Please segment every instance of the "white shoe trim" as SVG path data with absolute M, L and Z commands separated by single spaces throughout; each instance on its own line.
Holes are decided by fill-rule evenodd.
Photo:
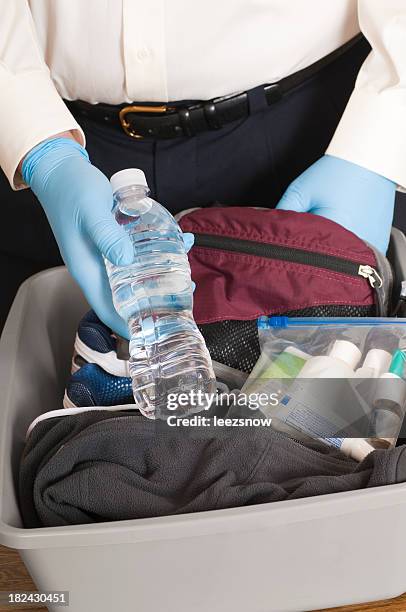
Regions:
M 75 349 L 72 357 L 71 368 L 71 374 L 73 374 L 77 372 L 80 368 L 82 366 L 77 365 L 75 361 L 75 357 L 77 356 L 77 353 Z
M 66 409 L 76 409 L 77 407 L 70 399 L 68 395 L 67 396 L 67 391 L 65 390 L 63 401 L 63 408 Z
M 77 333 L 75 340 L 74 349 L 79 356 L 89 363 L 93 363 L 101 367 L 105 371 L 115 376 L 124 377 L 130 377 L 129 368 L 129 361 L 118 359 L 115 351 L 111 351 L 107 353 L 101 353 L 90 348 L 81 339 Z

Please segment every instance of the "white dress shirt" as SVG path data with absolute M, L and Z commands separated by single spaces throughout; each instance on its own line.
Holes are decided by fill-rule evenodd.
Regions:
M 374 48 L 361 69 L 354 92 L 327 152 L 370 169 L 406 188 L 406 0 L 200 0 L 0 0 L 0 164 L 14 188 L 23 186 L 16 169 L 20 161 L 33 146 L 52 135 L 72 129 L 80 142 L 84 142 L 84 134 L 60 98 L 116 104 L 133 101 L 166 101 L 188 99 L 207 99 L 246 90 L 260 84 L 274 82 L 318 60 L 362 31 Z

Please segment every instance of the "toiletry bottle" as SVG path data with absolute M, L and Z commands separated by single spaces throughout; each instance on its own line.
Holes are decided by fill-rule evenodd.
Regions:
M 251 393 L 260 391 L 265 392 L 264 387 L 268 388 L 273 383 L 269 380 L 278 379 L 295 379 L 310 356 L 291 344 L 283 350 L 273 361 L 265 351 L 262 352 L 260 357 L 246 381 L 241 391 L 245 393 Z
M 331 436 L 325 435 L 329 429 L 334 430 L 335 426 L 326 419 L 322 411 L 318 410 L 316 404 L 311 405 L 309 401 L 312 395 L 313 382 L 309 388 L 306 386 L 299 395 L 299 401 L 307 398 L 308 404 L 305 410 L 301 409 L 298 413 L 300 421 L 299 426 L 303 432 L 317 439 L 324 444 L 337 449 L 347 456 L 360 462 L 375 448 L 365 438 L 358 438 Z M 340 339 L 335 341 L 328 355 L 310 358 L 304 365 L 297 378 L 302 379 L 306 378 L 311 379 L 352 379 L 355 375 L 355 369 L 361 360 L 362 354 L 359 348 L 351 341 L 344 339 Z M 334 386 L 331 390 L 331 400 L 333 406 L 337 400 L 336 393 L 341 389 Z
M 363 438 L 328 438 L 319 440 L 331 447 L 335 447 L 347 456 L 359 462 L 363 461 L 371 452 L 375 450 L 373 445 Z
M 389 370 L 392 357 L 392 355 L 386 351 L 381 349 L 370 349 L 367 353 L 362 366 L 357 369 L 354 377 L 363 379 L 370 378 L 377 378 L 379 377 Z
M 398 349 L 394 354 L 388 371 L 381 375 L 377 383 L 375 394 L 373 417 L 373 440 L 370 441 L 375 445 L 382 447 L 393 447 L 396 443 L 405 413 L 406 395 L 405 368 L 406 362 L 406 349 Z
M 354 371 L 360 361 L 362 354 L 358 347 L 353 343 L 347 340 L 336 340 L 333 345 L 328 355 L 311 357 L 304 365 L 298 375 L 298 378 L 350 378 L 354 377 Z
M 355 373 L 355 378 L 378 378 L 386 372 L 388 372 L 394 351 L 397 349 L 399 340 L 398 337 L 388 331 L 378 327 L 373 327 L 368 335 L 365 342 L 365 352 L 366 356 L 362 365 Z

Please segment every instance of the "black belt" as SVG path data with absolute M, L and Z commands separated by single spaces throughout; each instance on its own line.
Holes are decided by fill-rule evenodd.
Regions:
M 148 138 L 157 139 L 166 139 L 178 137 L 190 137 L 202 132 L 210 130 L 216 130 L 231 122 L 245 118 L 249 115 L 249 105 L 247 92 L 221 97 L 212 100 L 186 103 L 112 105 L 100 104 L 93 105 L 82 101 L 66 101 L 67 105 L 75 115 L 83 116 L 122 130 L 129 136 L 138 139 Z M 336 60 L 364 37 L 359 35 L 341 47 L 309 66 L 286 77 L 275 83 L 267 84 L 263 86 L 268 105 L 275 103 L 292 90 L 300 85 Z

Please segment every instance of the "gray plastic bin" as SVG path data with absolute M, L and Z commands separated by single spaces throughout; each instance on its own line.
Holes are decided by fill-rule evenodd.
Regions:
M 49 607 L 51 611 L 67 609 L 76 612 L 277 612 L 299 612 L 396 596 L 406 590 L 406 484 L 236 509 L 198 513 L 173 517 L 145 519 L 90 525 L 26 530 L 22 528 L 16 495 L 16 482 L 19 459 L 28 425 L 39 414 L 60 405 L 69 370 L 72 346 L 77 322 L 87 307 L 80 291 L 64 268 L 57 268 L 39 274 L 26 281 L 19 290 L 0 342 L 0 543 L 19 551 L 40 591 L 66 590 L 70 592 L 69 608 Z

